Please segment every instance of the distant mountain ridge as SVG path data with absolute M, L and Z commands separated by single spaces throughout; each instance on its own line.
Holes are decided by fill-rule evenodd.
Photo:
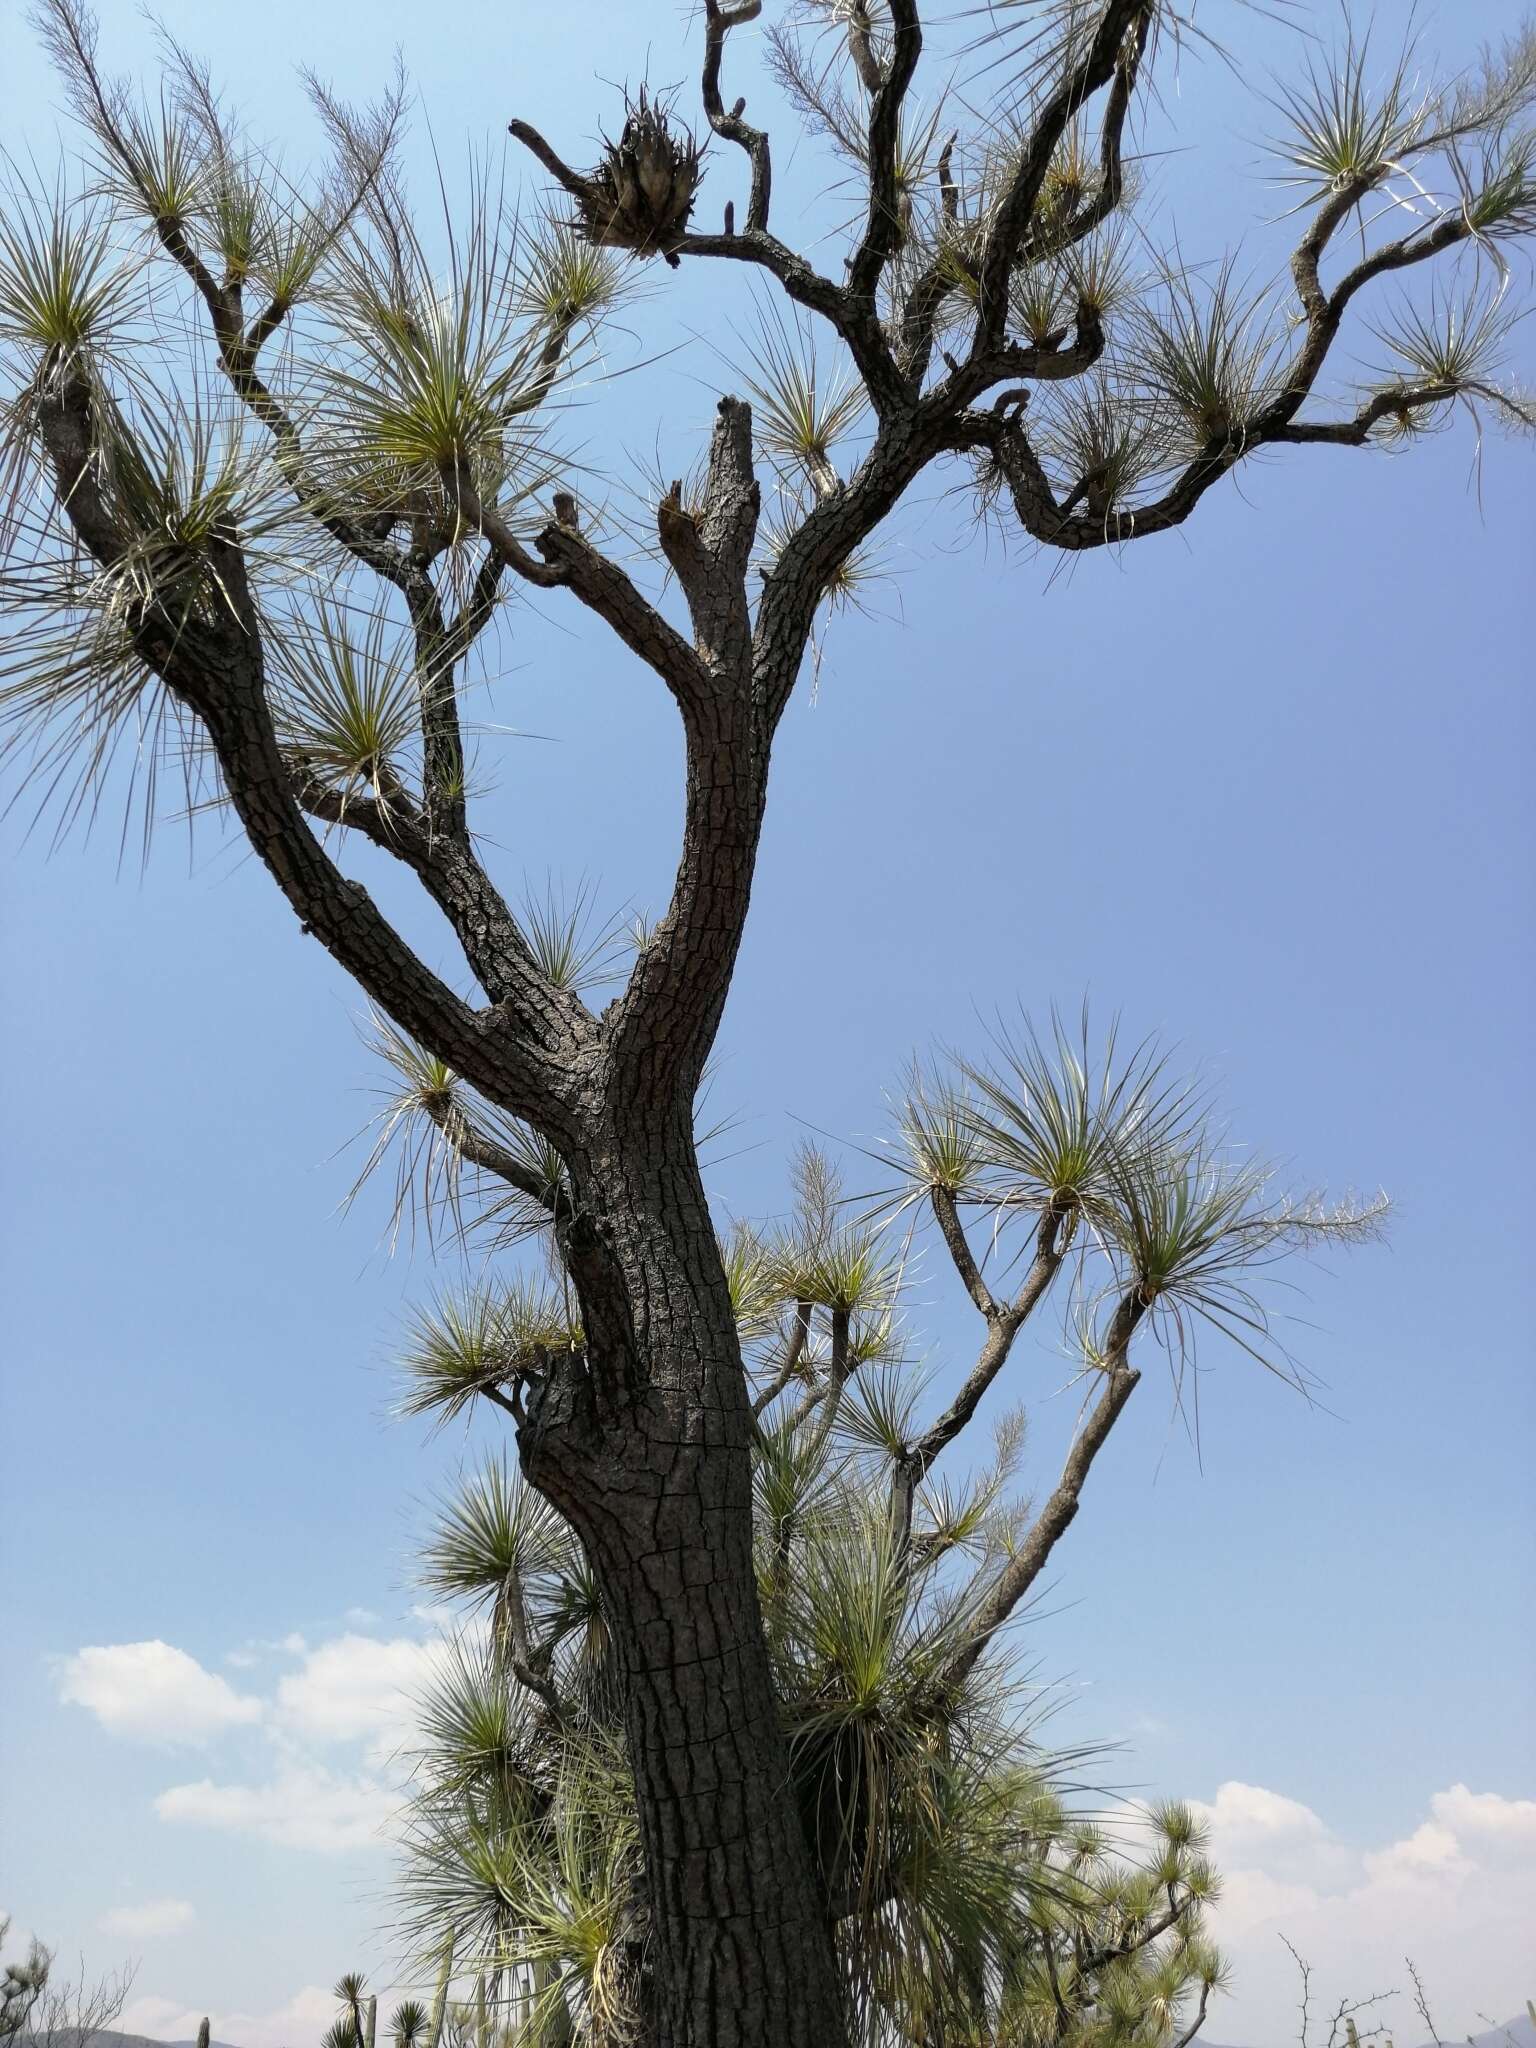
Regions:
M 170 2043 L 134 2034 L 109 2029 L 82 2036 L 77 2029 L 61 2029 L 46 2037 L 24 2035 L 20 2037 L 19 2048 L 198 2048 L 194 2040 Z M 232 2048 L 232 2044 L 212 2040 L 209 2048 Z M 310 2048 L 308 2043 L 295 2043 L 293 2048 Z

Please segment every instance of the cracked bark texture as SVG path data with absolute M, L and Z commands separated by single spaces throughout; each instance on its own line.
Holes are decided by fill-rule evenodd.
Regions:
M 753 1548 L 750 1410 L 731 1309 L 685 1111 L 630 1099 L 599 1117 L 603 1135 L 572 1164 L 577 1216 L 564 1241 L 588 1340 L 585 1360 L 563 1360 L 533 1397 L 518 1441 L 526 1473 L 576 1526 L 597 1572 L 623 1675 L 628 1745 L 636 1782 L 657 1961 L 657 2044 L 824 2044 L 844 2038 L 829 1926 L 792 1795 L 757 1595 Z
M 675 671 L 687 741 L 684 846 L 672 902 L 613 1011 L 577 1113 L 583 1136 L 567 1155 L 575 1214 L 560 1243 L 579 1298 L 586 1354 L 562 1360 L 535 1394 L 518 1440 L 525 1471 L 579 1531 L 598 1574 L 620 1661 L 657 1953 L 658 2048 L 835 2043 L 844 2031 L 831 1931 L 794 1800 L 757 1594 L 753 1544 L 750 1405 L 732 1307 L 697 1163 L 693 1096 L 723 1008 L 745 920 L 767 789 L 768 735 L 755 673 L 745 574 L 759 510 L 748 407 L 725 399 L 713 437 L 704 510 L 695 518 L 663 505 L 658 527 L 689 603 L 696 661 Z

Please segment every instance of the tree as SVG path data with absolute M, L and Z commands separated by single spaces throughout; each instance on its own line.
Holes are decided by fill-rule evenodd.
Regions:
M 46 1989 L 53 1961 L 51 1952 L 33 1936 L 24 1961 L 6 1963 L 0 1983 L 0 2041 L 8 2042 L 29 2033 L 32 2014 Z M 0 1948 L 10 1930 L 10 1916 L 0 1916 Z
M 1390 1991 L 1355 2000 L 1343 1996 L 1330 2014 L 1325 2010 L 1319 2017 L 1329 2019 L 1329 2031 L 1322 2048 L 1359 2048 L 1364 2041 L 1381 2041 L 1384 2048 L 1393 2048 L 1393 2036 L 1390 2026 L 1374 2017 L 1374 2011 L 1396 1995 Z M 1316 2048 L 1311 2037 L 1312 1967 L 1283 1934 L 1281 1938 L 1296 1962 L 1300 1979 L 1298 2048 Z M 1411 1957 L 1404 1958 L 1404 1968 L 1411 1983 L 1413 2007 L 1434 2048 L 1445 2048 L 1433 2015 L 1421 1975 Z M 1502 2048 L 1515 2048 L 1515 2036 L 1511 2027 L 1502 2028 Z M 1526 2015 L 1536 2026 L 1536 2002 L 1526 2000 Z M 1363 2013 L 1369 2016 L 1363 2026 L 1355 2016 Z M 1493 2022 L 1488 2022 L 1491 2033 L 1496 2030 Z
M 1199 1092 L 1178 1083 L 1155 1045 L 1093 1053 L 1086 1015 L 1077 1033 L 1001 1035 L 989 1062 L 931 1063 L 908 1076 L 874 1194 L 851 1202 L 829 1158 L 809 1145 L 796 1155 L 788 1221 L 735 1225 L 721 1243 L 732 1312 L 752 1392 L 756 1581 L 794 1804 L 830 1921 L 852 2038 L 860 2043 L 1009 2042 L 1021 2048 L 1165 2047 L 1196 2035 L 1223 1969 L 1201 1923 L 1217 1885 L 1185 1808 L 1152 1814 L 1153 1853 L 1138 1866 L 1110 1860 L 1108 1832 L 1058 1789 L 1063 1763 L 1039 1749 L 1006 1634 L 1075 1516 L 1089 1468 L 1140 1378 L 1128 1355 L 1136 1328 L 1150 1318 L 1181 1363 L 1203 1321 L 1283 1371 L 1256 1279 L 1277 1253 L 1371 1233 L 1380 1208 L 1279 1200 L 1263 1165 L 1233 1161 Z M 622 1741 L 626 1678 L 610 1607 L 574 1528 L 496 1458 L 453 1498 L 423 1556 L 424 1590 L 477 1609 L 425 1703 L 406 1866 L 407 1929 L 420 1967 L 449 1952 L 481 1988 L 469 2038 L 608 2044 L 655 2037 L 654 1915 L 642 1868 L 634 1775 Z M 556 1161 L 550 1205 L 532 1205 L 472 1165 L 493 1120 L 428 1057 L 385 1028 L 378 1046 L 401 1084 L 382 1106 L 371 1169 L 395 1150 L 405 1177 L 396 1198 L 448 1209 L 464 1242 L 532 1249 L 526 1270 L 446 1294 L 419 1313 L 404 1355 L 405 1411 L 446 1424 L 487 1399 L 518 1414 L 551 1358 L 583 1349 L 551 1215 L 572 1198 Z M 1020 1407 L 995 1417 L 991 1458 L 966 1481 L 938 1470 L 1053 1291 L 1063 1295 L 1084 1392 L 1077 1434 L 1058 1485 L 1036 1510 L 1014 1495 L 1027 1417 Z M 930 1421 L 907 1316 L 923 1225 L 944 1243 L 983 1328 L 976 1360 L 950 1404 Z M 453 1097 L 448 1150 L 437 1151 L 444 1089 Z M 978 1221 L 992 1242 L 973 1256 Z
M 579 1535 L 615 1641 L 647 1894 L 661 2044 L 827 2044 L 846 2033 L 830 1912 L 797 1811 L 753 1561 L 753 1419 L 726 1268 L 699 1172 L 693 1105 L 728 993 L 750 896 L 775 735 L 823 607 L 857 591 L 861 549 L 920 475 L 956 473 L 1040 547 L 1080 554 L 1169 530 L 1263 449 L 1403 441 L 1468 407 L 1528 420 L 1497 376 L 1508 325 L 1506 244 L 1533 225 L 1536 37 L 1528 33 L 1443 92 L 1349 38 L 1279 106 L 1280 156 L 1305 216 L 1284 303 L 1143 252 L 1126 227 L 1140 181 L 1126 145 L 1153 97 L 1159 54 L 1190 28 L 1173 0 L 998 0 L 983 112 L 919 111 L 925 37 L 917 0 L 803 0 L 766 30 L 778 82 L 852 178 L 856 203 L 841 268 L 821 270 L 773 226 L 771 137 L 724 96 L 725 49 L 761 0 L 705 0 L 701 95 L 712 143 L 739 151 L 748 194 L 715 232 L 693 225 L 703 153 L 669 101 L 638 90 L 597 167 L 582 173 L 524 120 L 510 130 L 554 181 L 564 213 L 523 246 L 482 181 L 466 225 L 435 258 L 411 218 L 398 163 L 405 88 L 360 112 L 311 79 L 334 168 L 299 192 L 246 139 L 195 59 L 173 45 L 157 103 L 104 77 L 84 0 L 41 0 L 38 17 L 98 163 L 89 193 L 17 196 L 0 253 L 11 485 L 7 707 L 46 779 L 81 804 L 125 735 L 149 762 L 190 756 L 295 911 L 424 1062 L 417 1102 L 453 1160 L 500 1179 L 515 1211 L 547 1217 L 576 1312 L 481 1390 L 515 1414 L 522 1471 Z M 591 613 L 676 704 L 688 767 L 673 897 L 601 1015 L 584 1003 L 570 937 L 509 905 L 474 838 L 458 690 L 469 658 L 518 586 Z M 550 406 L 624 286 L 652 257 L 765 280 L 788 301 L 778 347 L 725 399 L 700 470 L 656 494 L 650 535 L 667 587 L 582 514 Z M 1097 1447 L 1136 1383 L 1129 1345 L 1156 1322 L 1163 1281 L 1146 1247 L 1221 1226 L 1218 1165 L 1198 1152 L 1158 1180 L 1125 1174 L 1125 1287 L 1094 1362 L 1109 1402 L 1078 1440 L 1062 1527 Z M 478 998 L 433 973 L 344 866 L 359 841 L 398 862 L 452 926 Z M 1341 404 L 1323 396 L 1341 336 L 1382 279 L 1411 280 L 1462 264 L 1382 332 L 1391 367 Z M 1005 1354 L 1019 1304 L 990 1296 L 939 1179 L 930 1205 L 998 1350 Z M 1044 1204 L 1036 1259 L 1052 1260 L 1084 1193 L 1067 1181 Z M 1012 1559 L 992 1583 L 981 1620 L 1001 1624 L 1030 1575 Z M 847 368 L 827 384 L 811 335 Z
M 1014 1494 L 1025 1421 L 1018 1410 L 998 1418 L 990 1462 L 967 1483 L 930 1480 L 929 1467 L 1009 1348 L 996 1308 L 976 1371 L 953 1407 L 925 1431 L 915 1421 L 925 1393 L 902 1328 L 910 1265 L 875 1218 L 840 1211 L 829 1162 L 810 1149 L 798 1158 L 793 1222 L 770 1232 L 738 1227 L 725 1264 L 760 1426 L 753 1471 L 758 1594 L 789 1758 L 790 1788 L 831 1919 L 853 2040 L 870 2044 L 996 2043 L 1023 2048 L 1163 2048 L 1195 2038 L 1223 1969 L 1201 1920 L 1218 1887 L 1189 1811 L 1171 1804 L 1149 1814 L 1150 1853 L 1130 1862 L 1110 1856 L 1114 1833 L 1074 1807 L 1060 1780 L 1077 1760 L 1040 1749 L 1019 1670 L 995 1648 L 1000 1609 L 1036 1578 L 1075 1495 L 1073 1470 L 1037 1517 Z M 421 1965 L 449 1950 L 478 1981 L 474 2042 L 609 2045 L 654 2038 L 653 1920 L 623 1727 L 624 1673 L 608 1610 L 576 1532 L 500 1458 L 493 1458 L 450 1499 L 422 1558 L 425 1590 L 472 1609 L 425 1701 L 405 1873 L 406 1926 Z M 1108 1148 L 1124 1163 L 1178 1140 L 1153 1062 L 1078 1093 L 1084 1070 L 1069 1060 L 1031 1128 L 946 1098 L 956 1119 L 940 1181 L 934 1089 L 907 1105 L 898 1209 L 932 1194 L 990 1207 L 1006 1244 L 1019 1222 L 1054 1241 L 1045 1263 L 1065 1267 L 1078 1255 L 1055 1237 L 1112 1229 Z M 551 1348 L 574 1341 L 547 1289 L 529 1281 L 444 1299 L 422 1315 L 406 1360 L 413 1408 L 440 1416 L 515 1381 L 530 1340 Z M 1214 1292 L 1275 1239 L 1251 1209 L 1242 1225 L 1170 1274 L 1164 1310 Z M 1105 1261 L 1085 1242 L 1074 1275 L 1084 1319 L 1117 1315 Z M 1086 1370 L 1089 1442 L 1121 1395 L 1109 1355 Z M 1040 1120 L 1090 1147 L 1038 1177 Z M 1088 1208 L 1049 1220 L 1041 1188 L 1059 1186 L 1070 1166 Z M 1034 1263 L 1007 1318 L 1021 1325 L 1049 1277 Z
M 132 1963 L 93 1981 L 87 1977 L 83 1960 L 75 1978 L 61 1979 L 55 1971 L 56 1956 L 34 1936 L 30 1939 L 26 1961 L 7 1963 L 0 1975 L 0 2041 L 26 2043 L 28 2048 L 85 2048 L 99 2034 L 113 2027 L 125 2006 L 137 1971 Z M 0 1948 L 4 1943 L 11 1924 L 8 1916 L 0 1915 Z M 204 2039 L 198 2048 L 208 2048 Z

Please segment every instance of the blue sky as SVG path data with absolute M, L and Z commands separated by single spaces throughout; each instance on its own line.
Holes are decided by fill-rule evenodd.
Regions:
M 1398 456 L 1318 449 L 1251 466 L 1182 533 L 1063 566 L 967 533 L 963 499 L 926 486 L 895 522 L 874 618 L 838 620 L 785 722 L 752 921 L 723 1037 L 717 1100 L 741 1119 L 711 1184 L 737 1214 L 780 1207 L 784 1152 L 805 1127 L 868 1143 L 907 1055 L 935 1038 L 975 1045 L 989 1013 L 1081 1000 L 1179 1043 L 1218 1082 L 1236 1133 L 1313 1185 L 1385 1187 L 1397 1203 L 1389 1244 L 1307 1271 L 1286 1338 L 1327 1390 L 1316 1408 L 1215 1344 L 1205 1350 L 1199 1464 L 1154 1373 L 1097 1469 L 1044 1610 L 1020 1645 L 1064 1695 L 1056 1733 L 1125 1742 L 1105 1776 L 1212 1808 L 1240 1984 L 1211 2031 L 1262 2048 L 1293 2038 L 1282 1930 L 1315 1955 L 1327 1994 L 1378 1988 L 1408 1946 L 1438 1990 L 1445 2032 L 1527 1997 L 1517 1930 L 1535 1915 L 1531 1204 L 1530 448 L 1489 437 L 1478 487 L 1464 430 Z M 391 1418 L 390 1344 L 433 1273 L 424 1255 L 385 1257 L 382 1189 L 340 1216 L 374 1079 L 356 1033 L 361 1002 L 238 848 L 166 831 L 142 877 L 107 827 L 52 853 L 16 812 L 4 832 L 6 1191 L 0 1908 L 93 1961 L 141 1954 L 136 2022 L 165 2034 L 206 2009 L 241 2048 L 313 2039 L 328 1982 L 357 1961 L 388 1977 L 388 1859 L 373 1838 L 388 1793 L 380 1763 L 429 1651 L 410 1580 L 411 1539 L 467 1447 Z M 304 61 L 358 94 L 379 87 L 398 41 L 421 95 L 411 168 L 432 204 L 426 120 L 448 169 L 523 111 L 573 150 L 616 117 L 617 81 L 687 77 L 687 8 L 507 9 L 464 0 L 444 19 L 404 5 L 277 0 L 260 14 L 167 0 L 161 10 L 295 160 L 314 143 L 293 67 Z M 483 718 L 537 738 L 487 737 L 487 835 L 504 878 L 591 877 L 606 908 L 661 900 L 675 844 L 680 748 L 660 692 L 566 606 L 519 604 Z M 1202 257 L 1240 236 L 1256 276 L 1276 260 L 1252 87 L 1300 54 L 1291 32 L 1228 9 L 1238 68 L 1187 59 L 1168 78 L 1152 213 Z M 697 447 L 751 303 L 739 279 L 683 273 L 627 316 L 612 363 L 642 363 L 571 422 L 588 462 L 628 476 Z M 4 5 L 8 146 L 53 163 L 58 98 L 14 6 Z M 1035 1402 L 1030 1480 L 1048 1483 L 1076 1411 L 1050 1331 L 1020 1360 L 1014 1393 Z M 1493 0 L 1429 17 L 1423 42 L 1458 64 L 1520 11 Z M 966 1358 L 967 1314 L 935 1270 L 916 1315 L 940 1372 Z M 109 0 L 105 54 L 126 70 L 151 61 L 149 30 Z M 780 232 L 815 198 L 818 164 L 805 146 L 782 164 Z M 721 163 L 704 190 L 713 209 L 736 176 Z M 417 917 L 411 929 L 445 963 L 445 938 Z

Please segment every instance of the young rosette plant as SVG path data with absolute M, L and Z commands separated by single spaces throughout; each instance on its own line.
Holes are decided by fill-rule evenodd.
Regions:
M 1263 1274 L 1284 1250 L 1369 1235 L 1382 1205 L 1283 1200 L 1263 1171 L 1224 1147 L 1203 1094 L 1180 1083 L 1156 1046 L 1092 1045 L 1086 1016 L 1079 1030 L 999 1032 L 990 1060 L 937 1059 L 915 1069 L 897 1100 L 881 1187 L 854 1200 L 825 1151 L 803 1144 L 791 1159 L 788 1214 L 724 1231 L 721 1256 L 754 1393 L 755 1580 L 801 1827 L 835 1941 L 851 2039 L 861 2042 L 1164 2048 L 1195 2037 L 1224 1973 L 1205 1915 L 1218 1890 L 1197 1825 L 1181 1805 L 1096 1812 L 1066 1787 L 1085 1762 L 1041 1743 L 1040 1696 L 1017 1661 L 1011 1626 L 1077 1510 L 1094 1460 L 1140 1382 L 1145 1349 L 1167 1354 L 1175 1392 L 1201 1331 L 1303 1385 L 1271 1330 Z M 451 1944 L 458 1968 L 485 1980 L 493 2021 L 510 2042 L 644 2042 L 654 2037 L 654 1955 L 639 1809 L 624 1740 L 625 1665 L 596 1574 L 570 1525 L 499 1456 L 474 1469 L 444 1506 L 420 1559 L 425 1590 L 462 1608 L 462 1625 L 424 1702 L 403 1884 L 409 1933 L 424 1960 Z M 407 1409 L 449 1421 L 484 1400 L 525 1413 L 560 1355 L 579 1355 L 586 1340 L 561 1306 L 559 1230 L 522 1249 L 532 1275 L 443 1302 L 418 1316 L 405 1355 Z M 1022 1495 L 1026 1412 L 997 1398 L 1024 1328 L 1050 1298 L 1077 1360 L 1085 1402 L 1058 1480 L 1033 1504 Z M 908 1304 L 931 1239 L 982 1320 L 979 1354 L 942 1404 L 915 1358 Z M 985 1404 L 992 1435 L 985 1457 L 945 1456 Z

